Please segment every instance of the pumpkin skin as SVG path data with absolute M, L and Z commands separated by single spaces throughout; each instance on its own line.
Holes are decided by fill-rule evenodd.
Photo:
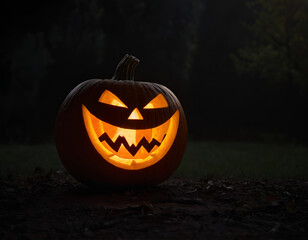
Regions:
M 58 153 L 64 165 L 73 177 L 86 184 L 113 187 L 142 186 L 159 184 L 168 178 L 176 170 L 183 156 L 187 140 L 187 127 L 185 115 L 180 103 L 174 94 L 168 88 L 156 83 L 133 81 L 134 70 L 139 60 L 132 56 L 126 55 L 118 66 L 115 75 L 112 79 L 91 79 L 80 84 L 72 90 L 61 105 L 56 122 L 56 142 Z M 133 137 L 129 136 L 133 132 Z

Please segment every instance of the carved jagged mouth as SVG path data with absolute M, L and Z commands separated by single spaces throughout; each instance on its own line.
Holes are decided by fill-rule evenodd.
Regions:
M 108 162 L 117 167 L 129 170 L 136 170 L 151 166 L 163 158 L 171 147 L 177 134 L 179 122 L 179 109 L 164 123 L 156 127 L 147 129 L 128 129 L 115 126 L 105 122 L 99 119 L 92 114 L 90 112 L 83 104 L 82 106 L 82 112 L 86 130 L 91 141 L 91 142 L 98 153 Z
M 105 141 L 114 151 L 118 152 L 121 145 L 121 144 L 130 152 L 132 156 L 135 156 L 136 154 L 140 149 L 142 147 L 147 150 L 148 153 L 150 153 L 152 149 L 156 146 L 159 147 L 164 139 L 166 135 L 166 133 L 164 136 L 161 142 L 157 141 L 154 137 L 149 143 L 145 137 L 143 137 L 137 145 L 138 146 L 133 145 L 135 144 L 129 145 L 125 137 L 123 136 L 118 136 L 118 137 L 114 143 L 112 140 L 105 131 L 99 138 L 99 139 L 101 142 Z

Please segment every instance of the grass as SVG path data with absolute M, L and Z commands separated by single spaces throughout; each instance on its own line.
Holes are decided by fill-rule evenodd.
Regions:
M 194 176 L 198 177 L 206 175 L 221 176 L 247 177 L 250 178 L 308 178 L 308 147 L 304 146 L 288 144 L 272 144 L 258 143 L 236 142 L 189 142 L 182 164 L 176 173 L 177 175 L 190 177 Z
M 34 171 L 37 166 L 42 169 L 46 172 L 60 169 L 64 168 L 57 154 L 56 146 L 52 144 L 43 144 L 41 145 L 0 145 L 0 176 L 4 177 L 8 174 L 31 175 Z
M 206 175 L 217 176 L 227 176 L 251 178 L 298 178 L 307 179 L 308 175 L 308 147 L 304 146 L 288 144 L 270 144 L 256 143 L 234 142 L 189 142 L 186 151 L 184 158 L 178 170 L 176 171 L 175 176 L 194 177 L 201 177 Z M 33 174 L 35 167 L 40 167 L 46 172 L 64 168 L 57 154 L 56 147 L 52 144 L 43 144 L 41 145 L 0 145 L 0 176 L 4 177 L 9 173 L 13 174 L 28 175 Z

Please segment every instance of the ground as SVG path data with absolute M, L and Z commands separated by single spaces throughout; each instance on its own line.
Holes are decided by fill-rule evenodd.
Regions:
M 105 190 L 91 189 L 77 182 L 63 170 L 47 174 L 43 174 L 38 170 L 35 175 L 28 177 L 10 176 L 0 181 L 0 239 L 148 239 L 278 239 L 308 239 L 308 197 L 308 182 L 297 180 L 253 180 L 229 178 L 218 178 L 206 177 L 194 179 L 189 179 L 180 177 L 171 179 L 158 186 L 139 189 Z

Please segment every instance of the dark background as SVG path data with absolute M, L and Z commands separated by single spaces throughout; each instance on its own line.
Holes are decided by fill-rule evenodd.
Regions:
M 308 23 L 308 0 L 166 0 L 162 1 L 144 0 L 120 0 L 18 1 L 2 0 L 1 5 L 1 23 L 0 66 L 1 70 L 0 107 L 1 114 L 0 125 L 0 142 L 5 143 L 33 143 L 53 141 L 55 118 L 60 105 L 66 96 L 78 83 L 90 78 L 111 78 L 117 64 L 127 52 L 142 60 L 136 70 L 136 80 L 158 82 L 170 88 L 178 97 L 182 103 L 188 119 L 190 140 L 234 140 L 276 142 L 307 143 L 308 66 L 308 47 L 307 43 Z

